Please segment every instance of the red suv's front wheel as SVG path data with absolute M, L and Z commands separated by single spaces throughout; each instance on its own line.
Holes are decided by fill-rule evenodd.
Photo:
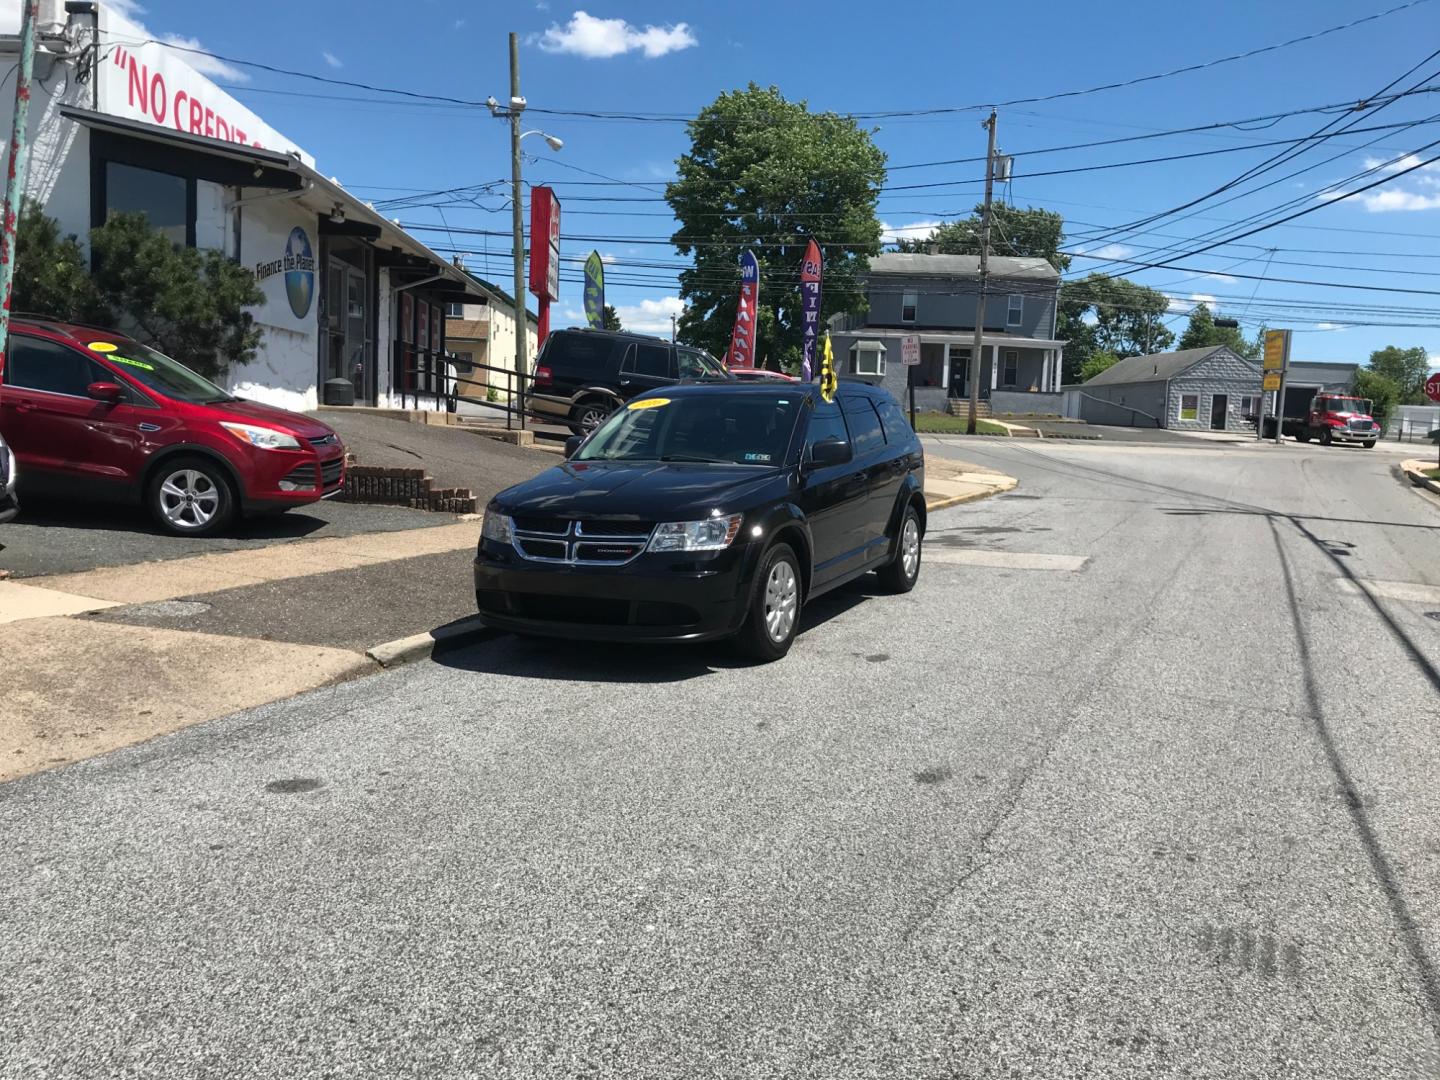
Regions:
M 164 462 L 152 478 L 147 489 L 147 505 L 152 515 L 160 526 L 172 534 L 194 536 L 213 534 L 227 525 L 235 515 L 235 498 L 227 478 L 218 466 L 201 457 L 183 457 Z

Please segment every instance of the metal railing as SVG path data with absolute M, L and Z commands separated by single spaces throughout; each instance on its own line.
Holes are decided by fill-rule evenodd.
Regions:
M 513 428 L 521 417 L 547 424 L 564 426 L 568 419 L 551 414 L 537 412 L 528 405 L 535 381 L 534 374 L 519 375 L 514 369 L 442 356 L 429 356 L 425 363 L 401 369 L 406 385 L 401 388 L 399 396 L 402 407 L 408 407 L 411 400 L 418 409 L 422 400 L 434 403 L 436 409 L 454 413 L 461 402 L 493 411 L 496 419 L 503 415 L 507 429 Z M 482 371 L 504 377 L 503 387 L 487 377 L 484 397 L 465 393 L 463 384 L 470 382 L 465 376 L 476 371 Z M 492 389 L 497 399 L 491 400 L 487 394 Z M 517 394 L 517 384 L 525 387 L 524 391 Z

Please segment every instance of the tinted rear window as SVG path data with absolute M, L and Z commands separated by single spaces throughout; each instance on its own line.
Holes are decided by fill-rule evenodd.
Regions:
M 554 334 L 547 341 L 540 363 L 553 369 L 560 368 L 595 369 L 607 366 L 615 346 L 614 339 L 597 338 L 571 334 Z
M 887 441 L 892 444 L 905 442 L 912 436 L 913 432 L 903 411 L 897 403 L 892 400 L 883 400 L 878 403 L 878 408 L 882 421 Z
M 857 457 L 882 447 L 885 443 L 879 417 L 869 400 L 863 397 L 842 398 L 842 407 L 851 436 L 853 447 L 853 452 Z

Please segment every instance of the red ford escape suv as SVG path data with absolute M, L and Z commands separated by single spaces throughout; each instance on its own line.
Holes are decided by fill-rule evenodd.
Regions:
M 239 512 L 285 510 L 337 494 L 343 485 L 344 449 L 333 429 L 308 416 L 235 398 L 176 361 L 114 332 L 57 322 L 17 319 L 11 326 L 10 349 L 0 381 L 0 432 L 15 453 L 23 492 L 143 503 L 163 529 L 178 535 L 206 535 L 224 528 Z

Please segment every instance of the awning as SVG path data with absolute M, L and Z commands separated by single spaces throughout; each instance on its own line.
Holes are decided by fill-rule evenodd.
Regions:
M 412 270 L 411 279 L 421 276 L 439 276 L 432 289 L 453 300 L 483 302 L 486 294 L 461 270 L 342 187 L 291 154 L 191 134 L 67 105 L 61 109 L 61 115 L 84 125 L 103 138 L 150 144 L 154 151 L 147 163 L 163 171 L 166 161 L 188 174 L 232 187 L 302 192 L 296 201 L 318 215 L 321 233 L 355 237 L 373 244 L 380 265 Z

